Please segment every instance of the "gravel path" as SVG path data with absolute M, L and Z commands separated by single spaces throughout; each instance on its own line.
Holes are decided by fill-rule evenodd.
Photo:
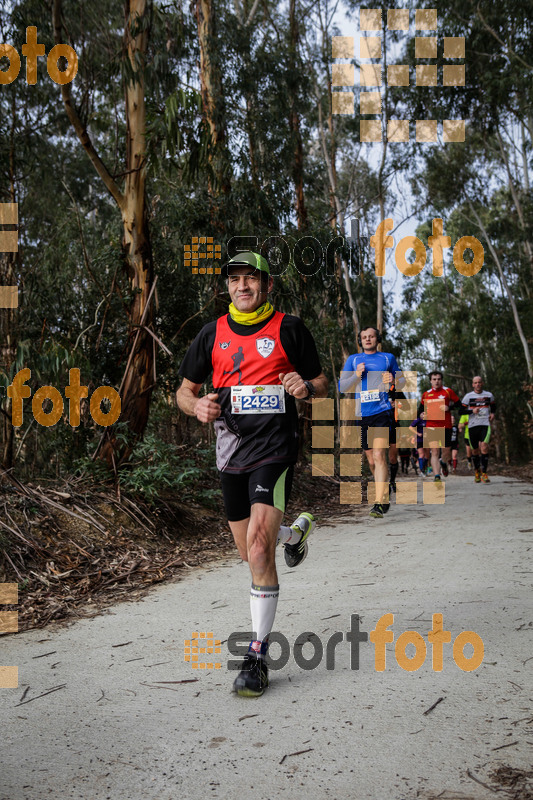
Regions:
M 384 521 L 360 518 L 317 529 L 310 544 L 309 557 L 296 571 L 286 569 L 281 552 L 278 560 L 281 590 L 275 627 L 292 647 L 281 669 L 271 670 L 271 686 L 261 699 L 242 699 L 230 693 L 234 673 L 227 670 L 229 634 L 249 628 L 248 567 L 235 558 L 193 571 L 185 579 L 157 587 L 139 602 L 118 604 L 108 613 L 72 624 L 1 637 L 0 664 L 19 666 L 19 689 L 1 689 L 0 800 L 173 800 L 177 798 L 295 798 L 376 799 L 487 798 L 495 796 L 474 779 L 495 787 L 490 773 L 500 765 L 529 769 L 533 742 L 532 681 L 532 486 L 509 478 L 493 478 L 490 485 L 475 485 L 471 477 L 449 477 L 444 505 L 393 506 Z M 357 670 L 356 645 L 345 640 L 354 614 L 361 615 L 361 631 L 370 634 L 383 614 L 393 614 L 394 642 L 386 645 L 386 669 L 375 670 L 376 645 L 362 640 Z M 222 641 L 221 669 L 194 670 L 184 659 L 184 642 L 194 632 L 211 632 Z M 451 645 L 461 631 L 473 631 L 484 642 L 484 660 L 476 671 L 464 671 L 455 663 Z M 416 672 L 401 668 L 395 657 L 395 644 L 403 631 L 416 631 L 423 636 L 426 659 Z M 452 642 L 444 645 L 442 672 L 432 670 L 431 615 L 441 613 Z M 298 635 L 311 631 L 321 640 L 292 649 Z M 319 663 L 311 670 L 298 666 L 315 655 Z M 327 642 L 338 631 L 338 645 L 329 644 L 330 664 L 326 660 Z M 469 659 L 476 651 L 468 644 L 463 653 Z M 273 644 L 272 655 L 277 658 L 283 651 Z M 407 645 L 406 656 L 414 655 L 414 645 Z

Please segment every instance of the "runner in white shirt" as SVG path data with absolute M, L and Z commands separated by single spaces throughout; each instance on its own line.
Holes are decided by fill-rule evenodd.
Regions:
M 491 429 L 490 425 L 494 418 L 496 406 L 494 397 L 492 393 L 483 389 L 483 379 L 479 376 L 475 376 L 472 382 L 473 390 L 463 397 L 462 402 L 469 416 L 468 423 L 468 429 L 475 470 L 475 482 L 490 482 L 487 473 L 489 444 Z

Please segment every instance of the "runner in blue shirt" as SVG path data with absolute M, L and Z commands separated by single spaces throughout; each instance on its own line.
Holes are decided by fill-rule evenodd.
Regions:
M 401 375 L 395 376 L 401 371 L 393 354 L 377 351 L 377 347 L 381 340 L 381 335 L 378 329 L 371 327 L 363 329 L 359 335 L 358 340 L 363 352 L 349 356 L 343 368 L 339 382 L 339 391 L 344 392 L 355 392 L 356 414 L 356 424 L 361 426 L 361 441 L 375 480 L 376 492 L 375 503 L 369 515 L 376 518 L 382 518 L 389 508 L 388 496 L 389 486 L 386 453 L 389 445 L 393 445 L 391 456 L 396 456 L 396 425 L 393 411 L 389 396 L 389 386 L 394 383 L 397 389 L 401 389 L 405 381 Z M 388 437 L 372 434 L 370 443 L 368 433 L 371 428 L 388 428 Z M 391 483 L 394 483 L 398 467 L 397 462 L 391 464 Z

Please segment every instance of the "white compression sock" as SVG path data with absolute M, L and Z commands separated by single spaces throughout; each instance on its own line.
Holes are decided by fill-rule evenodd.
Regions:
M 302 536 L 301 532 L 297 530 L 294 530 L 287 526 L 280 526 L 277 537 L 276 546 L 281 543 L 282 544 L 296 544 Z
M 250 597 L 250 606 L 252 622 L 252 628 L 256 636 L 256 640 L 252 642 L 251 649 L 255 651 L 258 655 L 261 653 L 261 644 L 271 631 L 274 622 L 279 594 L 279 585 L 271 586 L 259 586 L 252 583 Z

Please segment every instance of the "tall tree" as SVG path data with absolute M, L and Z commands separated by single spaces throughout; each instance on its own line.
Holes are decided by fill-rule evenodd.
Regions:
M 291 134 L 293 156 L 292 171 L 295 193 L 295 207 L 297 219 L 297 227 L 299 231 L 303 230 L 307 227 L 308 221 L 304 190 L 303 147 L 300 124 L 300 118 L 297 101 L 298 92 L 297 77 L 301 74 L 299 52 L 299 22 L 297 12 L 297 0 L 289 0 L 289 48 L 288 71 L 289 105 L 289 127 Z
M 130 285 L 132 298 L 127 307 L 130 347 L 128 360 L 120 389 L 122 402 L 121 421 L 128 425 L 129 439 L 126 445 L 110 432 L 100 450 L 101 457 L 118 464 L 129 456 L 134 442 L 143 434 L 148 421 L 150 400 L 154 384 L 154 344 L 150 331 L 153 320 L 151 303 L 154 274 L 146 205 L 146 139 L 145 92 L 145 62 L 150 28 L 151 0 L 126 0 L 123 40 L 126 137 L 124 160 L 124 185 L 120 187 L 95 148 L 86 125 L 75 106 L 70 83 L 61 84 L 62 98 L 68 118 L 89 158 L 120 211 L 123 231 L 122 245 L 124 265 Z M 53 22 L 56 45 L 65 40 L 61 0 L 53 0 Z
M 16 357 L 18 341 L 18 310 L 14 308 L 0 308 L 0 369 L 4 371 L 6 376 L 10 376 Z M 15 168 L 16 154 L 16 120 L 15 91 L 11 99 L 11 112 L 7 119 L 9 123 L 9 136 L 7 140 L 6 171 L 2 177 L 3 191 L 0 192 L 0 202 L 12 204 L 18 203 Z M 13 468 L 14 458 L 14 429 L 11 423 L 11 398 L 6 398 L 2 422 L 4 444 L 0 464 L 5 469 Z M 0 256 L 0 286 L 17 286 L 20 272 L 18 251 L 1 251 Z
M 204 116 L 211 135 L 210 152 L 215 185 L 210 186 L 211 195 L 221 193 L 228 194 L 231 187 L 230 174 L 231 170 L 227 145 L 224 92 L 222 83 L 220 43 L 217 39 L 215 0 L 196 0 L 195 9 L 200 50 L 199 72 Z

